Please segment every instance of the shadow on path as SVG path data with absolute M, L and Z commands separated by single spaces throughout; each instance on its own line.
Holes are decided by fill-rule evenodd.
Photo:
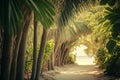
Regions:
M 51 77 L 51 79 L 43 79 L 46 80 L 116 80 L 114 79 L 103 75 L 103 71 L 99 69 L 98 68 L 96 65 L 83 65 L 69 64 L 70 65 L 66 65 L 62 67 L 56 67 L 54 71 L 49 71 L 44 73 L 45 76 Z

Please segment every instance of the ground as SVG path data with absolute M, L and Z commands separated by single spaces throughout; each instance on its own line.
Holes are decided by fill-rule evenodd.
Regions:
M 44 72 L 42 77 L 44 78 L 41 80 L 120 80 L 120 79 L 113 79 L 113 77 L 107 76 L 106 77 L 103 73 L 103 70 L 99 69 L 98 66 L 96 66 L 94 62 L 94 58 L 87 55 L 86 55 L 85 51 L 86 47 L 84 45 L 80 45 L 82 46 L 76 48 L 74 52 L 75 55 L 76 53 L 76 57 L 75 62 L 77 64 L 71 64 L 65 65 L 61 67 L 55 67 L 55 70 L 46 72 Z
M 98 66 L 94 65 L 83 65 L 69 64 L 70 65 L 66 65 L 62 67 L 55 67 L 57 68 L 53 71 L 49 71 L 44 73 L 43 74 L 44 79 L 42 80 L 116 80 L 111 77 L 105 76 L 103 75 L 103 71 L 98 68 Z

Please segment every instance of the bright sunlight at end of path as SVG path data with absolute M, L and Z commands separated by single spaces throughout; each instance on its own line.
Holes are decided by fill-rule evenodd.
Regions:
M 86 49 L 88 48 L 84 45 L 79 45 L 81 46 L 77 46 L 73 52 L 73 54 L 77 55 L 76 56 L 76 58 L 75 62 L 79 65 L 94 65 L 95 63 L 94 62 L 94 58 L 92 56 L 88 56 L 85 52 L 85 48 Z

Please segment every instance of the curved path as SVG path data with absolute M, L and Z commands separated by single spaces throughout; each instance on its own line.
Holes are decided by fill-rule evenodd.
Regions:
M 44 74 L 46 75 L 53 78 L 55 80 L 110 80 L 105 77 L 101 76 L 102 71 L 97 68 L 97 66 L 93 65 L 81 65 L 69 64 L 71 65 L 66 65 L 62 67 L 55 67 L 57 68 L 53 71 L 49 71 Z M 44 80 L 48 80 L 50 79 L 46 79 Z
M 60 74 L 57 74 L 53 77 L 57 80 L 97 80 L 97 77 L 95 76 L 98 72 L 95 67 L 96 66 L 90 65 L 67 65 L 62 68 L 59 68 L 59 70 Z
M 57 80 L 97 80 L 97 77 L 94 75 L 97 75 L 99 73 L 95 67 L 94 65 L 67 65 L 61 68 L 59 68 L 59 70 L 60 74 L 57 74 L 53 77 Z

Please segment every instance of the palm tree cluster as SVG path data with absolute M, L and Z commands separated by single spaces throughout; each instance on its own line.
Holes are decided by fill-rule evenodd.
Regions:
M 41 22 L 41 23 L 44 27 L 44 32 L 46 36 L 46 31 L 52 24 L 54 20 L 53 17 L 55 14 L 54 6 L 48 1 L 47 0 L 45 1 L 42 0 L 38 1 L 39 0 L 34 1 L 24 0 L 20 1 L 16 0 L 10 0 L 6 1 L 2 0 L 0 4 L 1 6 L 0 11 L 1 9 L 0 18 L 0 22 L 1 22 L 0 26 L 2 42 L 2 47 L 1 51 L 2 55 L 1 60 L 1 74 L 0 76 L 1 80 L 24 80 L 24 69 L 26 48 L 26 44 L 27 36 L 29 28 L 30 23 L 33 15 L 34 13 L 34 17 L 37 17 L 36 20 Z M 40 72 L 36 72 L 37 74 L 36 76 L 35 74 L 35 79 L 38 80 Z M 38 64 L 38 69 L 37 67 L 36 71 L 39 71 L 40 67 L 39 68 L 40 64 Z M 40 48 L 42 49 L 40 50 L 44 50 L 44 46 Z M 38 57 L 38 63 L 40 60 L 39 58 L 42 56 Z M 45 44 L 45 42 L 42 42 L 42 44 Z M 44 37 L 43 39 L 45 39 Z
M 44 61 L 43 60 L 45 52 L 46 45 L 46 41 L 50 39 L 52 32 L 53 34 L 55 45 L 51 53 L 50 58 L 48 61 L 47 65 L 49 65 L 49 69 L 54 69 L 54 65 L 61 66 L 68 63 L 67 62 L 69 55 L 70 50 L 76 40 L 79 39 L 80 35 L 83 34 L 90 33 L 91 31 L 87 26 L 86 24 L 81 24 L 83 23 L 73 21 L 73 17 L 72 16 L 76 14 L 78 11 L 82 12 L 82 11 L 87 8 L 84 7 L 93 6 L 100 0 L 20 0 L 22 1 L 16 0 L 1 0 L 0 5 L 1 5 L 0 10 L 0 63 L 0 80 L 24 80 L 25 72 L 24 73 L 25 67 L 25 56 L 27 52 L 26 46 L 28 37 L 28 33 L 30 28 L 31 23 L 33 23 L 34 32 L 33 45 L 32 67 L 31 74 L 31 80 L 40 80 L 40 74 L 42 73 L 42 69 L 46 66 L 43 66 Z M 40 43 L 39 47 L 39 51 L 37 50 L 38 42 L 38 33 L 37 35 L 38 29 L 38 24 L 39 22 L 42 26 L 40 28 L 42 32 L 42 36 L 39 42 Z M 105 4 L 108 2 L 107 0 L 101 0 L 101 4 Z M 118 34 L 116 35 L 113 34 L 115 38 L 119 36 L 119 31 L 114 34 Z M 109 10 L 114 12 L 114 8 L 112 9 L 107 9 Z M 105 17 L 111 20 L 112 23 L 111 17 Z M 110 4 L 110 1 L 114 1 L 113 0 L 108 1 Z M 54 27 L 50 27 L 54 25 L 56 26 Z M 113 33 L 115 29 L 113 27 Z M 115 22 L 119 22 L 118 20 Z M 116 23 L 114 26 L 116 27 Z M 118 5 L 117 2 L 116 5 Z M 120 0 L 115 0 L 118 1 Z
M 29 26 L 32 21 L 33 18 L 32 18 L 34 14 L 34 47 L 33 60 L 33 64 L 32 75 L 31 80 L 38 80 L 40 79 L 40 75 L 42 64 L 42 60 L 46 42 L 47 38 L 48 30 L 53 23 L 54 21 L 55 11 L 55 7 L 54 5 L 58 4 L 56 7 L 59 8 L 61 8 L 59 12 L 58 22 L 60 27 L 66 24 L 66 23 L 72 14 L 72 11 L 77 10 L 79 6 L 80 3 L 85 2 L 84 0 L 63 0 L 59 1 L 55 0 L 54 1 L 46 0 L 20 0 L 22 1 L 14 0 L 2 0 L 0 4 L 1 5 L 0 10 L 0 44 L 1 46 L 0 51 L 1 59 L 1 63 L 0 68 L 1 66 L 0 73 L 0 79 L 3 80 L 24 80 L 24 75 L 25 61 L 26 45 L 27 37 L 30 26 Z M 36 46 L 37 44 L 37 35 L 36 37 L 37 23 L 39 22 L 41 23 L 43 27 L 43 31 L 41 41 L 40 47 L 41 46 L 39 50 L 38 59 L 37 56 Z M 86 3 L 91 1 L 88 0 Z M 58 5 L 62 5 L 63 6 L 58 6 Z

